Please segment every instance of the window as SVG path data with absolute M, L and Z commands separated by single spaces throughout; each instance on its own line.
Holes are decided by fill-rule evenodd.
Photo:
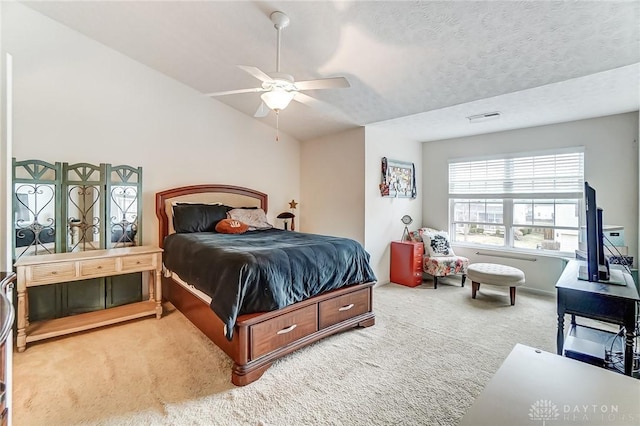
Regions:
M 549 153 L 525 154 L 501 158 L 452 160 L 449 164 L 450 232 L 454 241 L 475 244 L 523 250 L 548 250 L 572 253 L 577 248 L 583 208 L 584 164 L 584 155 L 581 147 Z

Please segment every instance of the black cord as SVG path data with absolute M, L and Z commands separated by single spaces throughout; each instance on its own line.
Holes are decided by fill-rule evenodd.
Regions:
M 631 274 L 631 270 L 630 269 L 631 265 L 627 262 L 627 256 L 623 256 L 617 248 L 617 247 L 613 245 L 611 241 L 603 234 L 603 238 L 608 244 L 604 246 L 609 252 L 610 254 L 619 258 L 621 263 L 615 263 L 621 265 L 626 269 L 629 274 Z M 611 248 L 615 249 L 615 253 L 613 252 Z
M 614 353 L 613 349 L 617 338 L 625 338 L 626 330 L 622 325 L 619 330 L 611 339 L 611 343 L 608 352 L 605 347 L 605 367 L 614 369 L 620 373 L 624 373 L 624 351 L 618 351 Z M 640 350 L 639 346 L 640 334 L 640 300 L 636 304 L 635 335 L 632 356 L 632 376 L 636 373 L 640 373 Z M 621 342 L 621 346 L 624 350 L 626 343 L 623 339 Z

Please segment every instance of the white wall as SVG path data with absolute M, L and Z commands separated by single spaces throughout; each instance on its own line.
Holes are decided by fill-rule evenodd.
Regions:
M 300 210 L 302 231 L 349 237 L 361 242 L 371 257 L 371 264 L 379 283 L 389 283 L 390 257 L 390 242 L 401 238 L 404 227 L 399 219 L 406 213 L 414 218 L 414 224 L 409 228 L 414 229 L 419 228 L 422 216 L 421 189 L 420 184 L 422 167 L 420 163 L 422 147 L 420 143 L 398 138 L 393 132 L 373 126 L 369 126 L 301 143 L 301 188 L 302 192 Z M 415 163 L 418 194 L 417 199 L 395 198 L 382 198 L 378 186 L 381 181 L 381 157 Z
M 124 164 L 143 167 L 143 241 L 147 244 L 157 244 L 157 225 L 154 194 L 160 190 L 188 184 L 221 183 L 250 187 L 269 194 L 269 218 L 275 225 L 278 212 L 288 209 L 288 201 L 300 195 L 299 174 L 300 149 L 298 140 L 282 134 L 279 142 L 275 142 L 275 130 L 127 57 L 20 4 L 1 2 L 3 50 L 13 55 L 14 71 L 14 133 L 13 154 L 18 160 L 37 159 L 48 161 Z
M 364 149 L 365 128 L 358 128 L 336 134 L 303 142 L 301 146 L 301 194 L 298 223 L 300 223 L 300 230 L 304 232 L 341 236 L 355 239 L 364 245 L 365 237 L 364 208 L 364 177 L 365 172 Z
M 604 210 L 604 223 L 624 226 L 626 239 L 630 254 L 638 260 L 638 142 L 638 112 L 510 131 L 424 143 L 423 152 L 423 224 L 447 230 L 448 224 L 448 159 L 453 158 L 533 151 L 576 146 L 585 146 L 585 178 L 597 191 L 597 202 Z M 539 262 L 523 262 L 500 258 L 500 262 L 523 269 L 527 277 L 526 287 L 551 292 L 562 268 L 560 259 L 546 259 L 539 256 Z M 455 253 L 468 256 L 472 262 L 484 261 L 491 262 L 499 258 L 475 256 L 476 250 L 457 248 Z
M 11 59 L 0 52 L 0 155 L 0 267 L 0 271 L 8 271 L 12 270 L 12 252 L 11 248 L 13 227 L 9 223 L 11 211 L 10 203 L 11 195 L 10 187 L 12 178 L 11 167 L 11 145 L 9 141 L 11 136 L 9 127 L 11 111 L 11 98 L 10 94 L 11 88 L 10 75 Z
M 422 153 L 422 143 L 401 139 L 392 131 L 374 126 L 366 126 L 366 139 L 365 158 L 366 164 L 364 189 L 365 199 L 365 247 L 371 256 L 371 263 L 378 279 L 378 283 L 389 283 L 390 271 L 390 242 L 401 239 L 404 227 L 400 220 L 403 215 L 410 215 L 414 221 L 409 228 L 413 231 L 421 226 L 423 195 L 424 188 L 422 174 L 423 167 L 421 163 Z M 396 160 L 414 163 L 416 171 L 417 199 L 381 197 L 379 189 L 381 181 L 381 161 L 383 157 Z

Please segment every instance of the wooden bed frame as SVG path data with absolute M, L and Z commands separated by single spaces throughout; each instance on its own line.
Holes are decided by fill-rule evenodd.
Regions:
M 238 316 L 232 340 L 228 341 L 225 336 L 223 323 L 215 314 L 207 303 L 170 277 L 162 277 L 163 298 L 171 303 L 233 360 L 232 383 L 238 386 L 244 386 L 260 378 L 275 360 L 325 337 L 351 328 L 372 326 L 375 322 L 375 315 L 372 309 L 373 282 L 351 285 L 322 294 L 276 311 Z M 156 194 L 156 213 L 159 220 L 159 245 L 163 246 L 164 239 L 172 230 L 168 213 L 172 202 L 186 200 L 194 203 L 201 194 L 203 202 L 219 201 L 225 204 L 237 206 L 251 206 L 251 202 L 267 211 L 268 198 L 266 194 L 246 188 L 226 185 L 194 185 L 166 190 Z M 233 197 L 237 197 L 235 204 L 231 204 Z

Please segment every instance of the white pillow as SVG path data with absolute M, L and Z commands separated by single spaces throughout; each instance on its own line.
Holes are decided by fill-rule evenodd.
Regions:
M 266 214 L 264 210 L 260 208 L 250 209 L 233 209 L 228 212 L 227 215 L 230 219 L 234 219 L 249 225 L 249 231 L 258 230 L 262 230 L 274 228 L 267 220 Z
M 439 231 L 433 232 L 432 231 L 423 233 L 423 239 L 426 251 L 430 257 L 436 257 L 455 256 L 455 254 L 451 247 L 448 233 L 444 231 Z

